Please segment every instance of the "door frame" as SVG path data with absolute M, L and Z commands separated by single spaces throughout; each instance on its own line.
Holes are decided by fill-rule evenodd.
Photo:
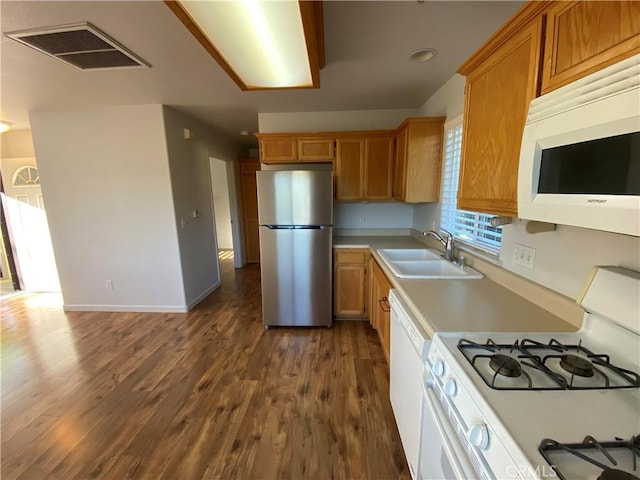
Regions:
M 2 199 L 4 195 L 4 185 L 1 173 L 0 174 L 0 230 L 3 246 L 3 251 L 6 259 L 13 288 L 17 291 L 22 290 L 18 274 L 14 256 L 15 255 L 10 234 L 7 223 L 7 217 L 4 210 L 4 203 Z
M 246 257 L 243 239 L 241 209 L 242 207 L 239 192 L 239 169 L 237 161 L 229 161 L 209 155 L 209 173 L 211 178 L 212 166 L 212 161 L 224 161 L 226 169 L 226 176 L 228 191 L 231 225 L 231 230 L 234 259 L 234 268 L 242 268 L 246 263 Z M 212 210 L 214 214 L 214 225 L 217 234 L 217 229 L 215 221 L 215 206 L 213 198 L 213 185 L 211 185 L 211 194 Z

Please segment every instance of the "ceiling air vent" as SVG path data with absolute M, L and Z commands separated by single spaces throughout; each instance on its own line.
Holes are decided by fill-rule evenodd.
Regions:
M 150 65 L 90 23 L 77 24 L 5 33 L 7 37 L 17 41 L 55 58 L 70 64 L 82 70 L 131 67 L 150 67 Z

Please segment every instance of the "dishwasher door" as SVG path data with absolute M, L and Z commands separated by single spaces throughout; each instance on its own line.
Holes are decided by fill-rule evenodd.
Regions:
M 419 325 L 395 290 L 391 290 L 389 297 L 391 308 L 390 375 L 390 400 L 409 467 L 412 478 L 416 480 L 420 447 L 420 432 L 422 405 L 423 365 L 431 341 Z

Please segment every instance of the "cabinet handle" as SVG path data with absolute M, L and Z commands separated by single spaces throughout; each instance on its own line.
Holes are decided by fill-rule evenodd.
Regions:
M 390 312 L 391 309 L 387 296 L 383 297 L 379 300 L 380 309 L 381 308 L 383 312 Z

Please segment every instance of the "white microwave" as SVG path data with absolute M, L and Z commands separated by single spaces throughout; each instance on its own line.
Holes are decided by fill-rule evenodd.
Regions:
M 518 177 L 518 214 L 519 218 L 595 229 L 631 235 L 640 236 L 640 53 L 533 100 L 530 107 L 522 141 Z

